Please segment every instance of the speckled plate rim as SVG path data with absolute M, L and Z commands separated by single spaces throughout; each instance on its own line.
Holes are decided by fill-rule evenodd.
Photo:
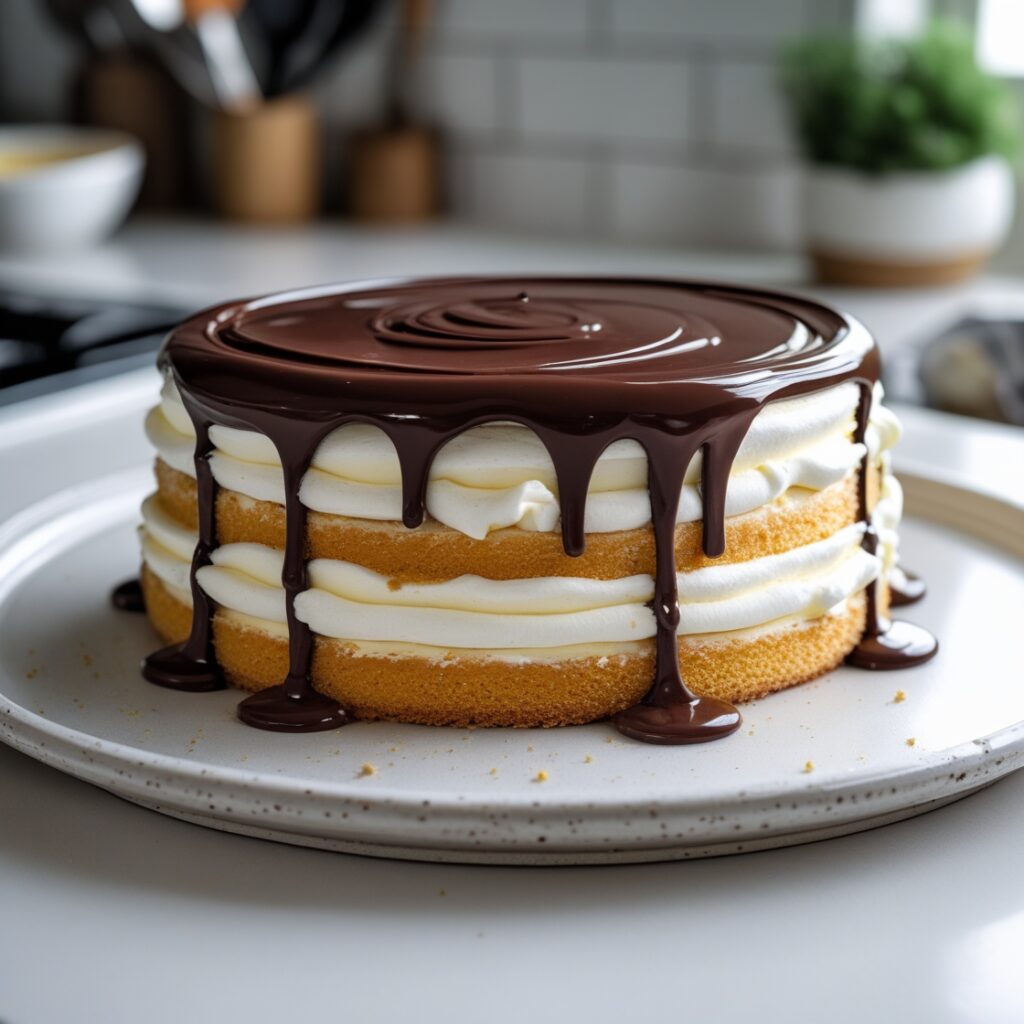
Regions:
M 928 813 L 964 799 L 998 781 L 993 779 L 959 792 L 918 805 L 833 825 L 807 829 L 796 833 L 782 832 L 767 836 L 705 844 L 646 846 L 632 849 L 626 846 L 597 851 L 589 850 L 540 851 L 536 849 L 503 851 L 400 846 L 286 832 L 239 823 L 230 824 L 215 816 L 183 812 L 154 801 L 124 798 L 140 807 L 195 825 L 246 837 L 338 853 L 406 861 L 535 867 L 596 866 L 615 864 L 636 864 L 719 857 L 764 851 L 814 843 L 876 829 Z
M 605 863 L 701 856 L 803 842 L 869 827 L 923 812 L 989 784 L 1024 765 L 1024 721 L 932 754 L 922 763 L 826 783 L 809 780 L 798 789 L 770 784 L 749 786 L 724 802 L 720 793 L 696 798 L 681 791 L 678 800 L 637 794 L 628 799 L 597 788 L 585 802 L 547 797 L 540 801 L 496 794 L 485 802 L 442 791 L 407 795 L 384 788 L 370 796 L 351 781 L 309 781 L 198 763 L 99 738 L 37 715 L 0 692 L 0 740 L 36 759 L 142 805 L 217 828 L 289 842 L 381 856 L 507 863 Z M 90 508 L 102 519 L 125 501 L 125 491 L 139 488 L 143 470 L 131 470 L 61 493 L 19 514 L 0 530 L 0 602 L 30 572 L 43 547 L 62 535 L 64 518 Z M 981 494 L 948 477 L 903 470 L 900 474 L 912 514 L 996 543 L 1015 555 L 1024 556 L 1021 508 L 996 496 Z M 559 826 L 574 816 L 587 821 L 591 832 L 608 828 L 604 848 L 595 850 L 594 836 L 572 840 Z M 623 816 L 673 822 L 669 833 L 644 828 L 622 835 Z M 496 826 L 480 849 L 467 849 L 466 837 L 484 817 Z M 529 813 L 529 823 L 508 834 L 497 825 L 518 813 Z M 333 819 L 324 807 L 352 809 Z M 551 841 L 542 855 L 533 844 Z M 424 827 L 423 807 L 429 806 L 428 827 Z M 264 817 L 274 807 L 273 824 Z

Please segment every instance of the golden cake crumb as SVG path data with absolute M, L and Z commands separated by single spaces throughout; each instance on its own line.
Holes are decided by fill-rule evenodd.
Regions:
M 803 769 L 803 773 L 809 773 L 813 772 L 815 767 L 812 761 L 809 760 L 805 762 Z
M 377 771 L 376 766 L 369 762 L 365 762 L 361 767 L 358 774 L 359 777 L 363 777 L 375 775 Z
M 537 773 L 533 781 L 538 782 L 543 782 L 547 781 L 549 777 L 547 771 L 541 770 L 537 772 Z
M 498 772 L 498 770 L 495 766 L 490 769 L 489 775 L 496 776 Z
M 906 693 L 901 689 L 896 691 L 893 700 L 894 703 L 900 703 L 906 700 Z
M 590 754 L 586 755 L 584 759 L 584 763 L 588 764 L 593 763 L 593 758 Z
M 912 747 L 916 745 L 916 738 L 912 737 L 907 738 L 905 742 L 908 747 Z
M 412 654 L 398 658 L 366 652 L 354 663 L 352 642 L 317 636 L 312 672 L 316 689 L 339 700 L 356 718 L 454 726 L 560 726 L 600 720 L 638 702 L 649 689 L 655 662 L 654 640 L 638 642 L 618 659 L 613 673 L 602 658 L 588 656 L 514 666 L 465 653 L 438 661 Z M 653 532 L 648 528 L 591 536 L 585 556 L 566 557 L 558 535 L 504 529 L 482 542 L 436 524 L 411 532 L 397 523 L 361 525 L 343 517 L 311 513 L 307 538 L 310 557 L 347 560 L 405 585 L 444 581 L 472 572 L 496 580 L 561 576 L 613 580 L 654 568 Z M 863 632 L 865 600 L 857 594 L 843 615 L 821 617 L 800 630 L 780 630 L 750 641 L 739 639 L 713 644 L 682 638 L 679 663 L 688 682 L 698 693 L 735 701 L 749 700 L 806 681 L 837 665 Z M 857 518 L 856 473 L 797 504 L 782 498 L 766 512 L 727 523 L 729 560 L 739 562 L 786 551 L 829 536 Z M 279 683 L 288 670 L 288 638 L 248 626 L 219 610 L 213 624 L 217 657 L 230 684 L 255 692 Z M 224 489 L 217 498 L 217 532 L 222 543 L 261 543 L 280 549 L 284 546 L 286 512 L 280 505 L 248 499 Z M 150 619 L 169 644 L 189 636 L 192 613 L 146 568 L 141 577 Z M 195 481 L 157 460 L 158 498 L 162 510 L 185 526 L 195 528 L 198 503 Z M 699 522 L 677 528 L 676 551 L 680 571 L 704 567 Z
M 314 669 L 319 689 L 339 699 L 362 719 L 416 720 L 427 724 L 463 724 L 467 693 L 474 693 L 477 724 L 530 726 L 584 722 L 609 714 L 609 693 L 599 687 L 584 701 L 579 686 L 571 690 L 571 702 L 567 702 L 566 664 L 532 665 L 529 686 L 524 680 L 510 709 L 506 692 L 498 687 L 491 669 L 505 671 L 506 666 L 491 666 L 474 658 L 464 659 L 442 673 L 446 688 L 423 687 L 418 667 L 433 671 L 424 659 L 412 658 L 399 689 L 387 678 L 396 668 L 389 659 L 360 658 L 360 674 L 351 675 L 351 651 L 343 641 L 317 637 Z M 228 680 L 243 689 L 258 690 L 274 684 L 288 672 L 288 639 L 273 636 L 216 615 L 214 625 L 215 637 Z M 170 643 L 188 636 L 192 610 L 176 601 L 149 571 L 142 572 L 153 620 L 161 619 L 160 608 L 175 619 L 163 632 Z M 650 650 L 629 659 L 627 677 L 615 683 L 613 712 L 636 702 L 648 690 L 655 652 Z M 863 627 L 864 600 L 859 598 L 859 613 L 807 629 L 837 629 L 852 643 Z M 743 658 L 753 658 L 757 647 L 756 665 L 763 666 L 768 660 L 760 642 L 742 647 Z M 808 642 L 806 630 L 786 633 L 787 643 L 797 637 L 802 650 Z M 703 688 L 716 696 L 738 699 L 732 690 L 717 689 L 709 684 Z M 438 703 L 446 693 L 451 698 L 443 708 Z M 617 741 L 608 735 L 604 742 L 613 746 Z M 695 661 L 703 664 L 703 656 L 696 652 Z M 802 669 L 796 678 L 807 679 Z

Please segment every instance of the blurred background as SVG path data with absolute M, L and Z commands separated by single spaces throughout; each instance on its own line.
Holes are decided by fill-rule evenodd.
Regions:
M 889 354 L 889 387 L 897 399 L 1012 423 L 1024 423 L 1024 228 L 1018 224 L 1024 5 L 1018 0 L 202 0 L 2 0 L 0 21 L 0 403 L 37 394 L 40 378 L 71 370 L 101 373 L 150 357 L 155 338 L 183 309 L 237 295 L 335 279 L 404 273 L 578 271 L 719 276 L 812 289 L 866 319 Z

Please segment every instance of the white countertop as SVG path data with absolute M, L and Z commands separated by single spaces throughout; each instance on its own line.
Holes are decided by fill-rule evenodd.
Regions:
M 677 1019 L 731 1021 L 1019 1021 L 1024 1019 L 1024 879 L 1018 865 L 1024 841 L 1024 772 L 945 810 L 871 832 L 799 848 L 700 862 L 616 868 L 526 869 L 438 866 L 367 860 L 270 844 L 208 831 L 151 814 L 0 747 L 0 1022 L 336 1019 L 454 1021 Z M 309 232 L 210 228 L 202 223 L 135 223 L 101 251 L 56 259 L 0 260 L 0 281 L 129 297 L 171 297 L 198 305 L 231 296 L 332 279 L 413 273 L 536 271 L 686 274 L 799 286 L 801 265 L 795 258 L 719 256 L 510 238 L 453 227 L 374 234 L 326 225 Z M 146 372 L 0 413 L 0 517 L 76 480 L 148 457 L 137 413 L 157 378 Z M 1006 468 L 1024 465 L 1024 443 L 1014 431 L 906 408 L 903 460 L 925 462 L 1024 501 L 1024 475 Z M 989 278 L 965 288 L 913 293 L 817 292 L 863 318 L 890 351 L 969 308 L 1021 302 L 1017 281 Z M 62 459 L 57 441 L 84 406 L 96 412 L 92 458 Z M 47 421 L 47 437 L 30 441 L 29 416 Z

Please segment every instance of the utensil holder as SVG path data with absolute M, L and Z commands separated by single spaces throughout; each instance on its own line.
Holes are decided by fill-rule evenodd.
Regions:
M 349 211 L 355 220 L 375 222 L 414 222 L 431 218 L 438 213 L 438 149 L 435 134 L 427 128 L 411 126 L 403 128 L 365 133 L 352 138 L 351 146 L 349 193 Z
M 322 179 L 320 126 L 314 107 L 305 97 L 289 96 L 262 105 L 244 113 L 217 112 L 212 125 L 213 197 L 217 211 L 224 217 L 254 223 L 285 223 L 306 221 L 316 216 L 320 209 Z

